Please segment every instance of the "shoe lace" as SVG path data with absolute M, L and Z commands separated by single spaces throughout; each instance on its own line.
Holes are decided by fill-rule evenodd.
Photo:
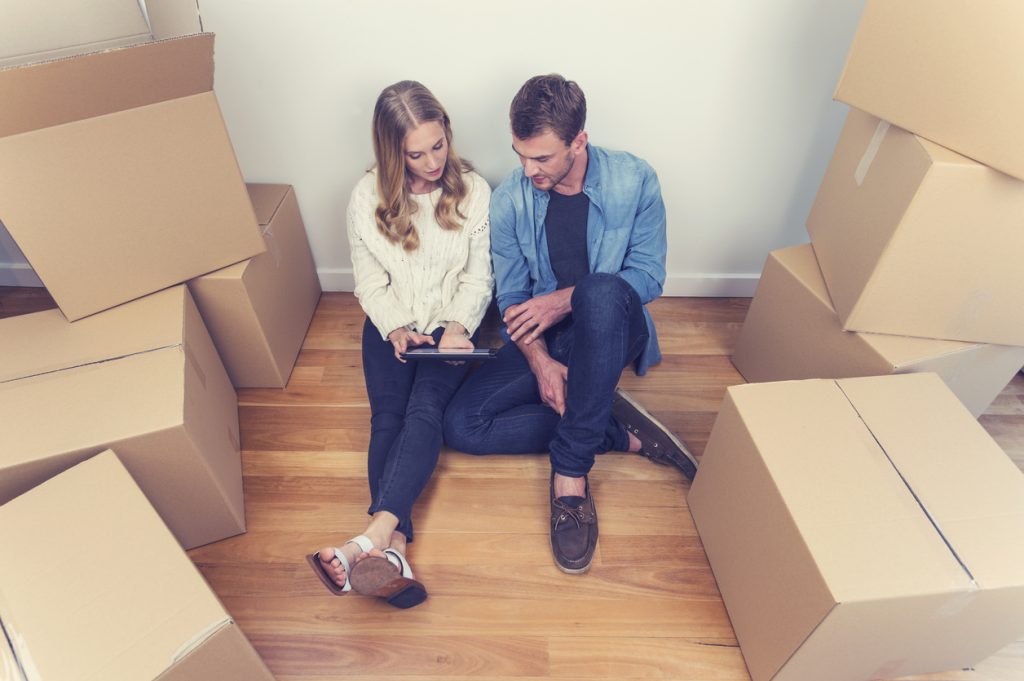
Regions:
M 555 523 L 555 526 L 571 518 L 579 528 L 584 524 L 591 524 L 596 521 L 596 516 L 594 512 L 586 509 L 582 503 L 576 506 L 571 505 L 563 502 L 561 498 L 554 499 L 554 507 L 560 511 Z

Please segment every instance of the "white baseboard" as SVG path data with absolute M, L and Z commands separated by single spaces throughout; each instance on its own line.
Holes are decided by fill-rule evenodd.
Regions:
M 670 274 L 665 283 L 663 295 L 670 297 L 749 297 L 753 296 L 760 274 L 686 274 L 674 275 Z M 22 286 L 39 287 L 43 284 L 28 264 L 20 263 L 0 263 L 0 286 Z M 352 291 L 354 287 L 354 278 L 351 268 L 318 269 L 321 286 L 324 291 Z

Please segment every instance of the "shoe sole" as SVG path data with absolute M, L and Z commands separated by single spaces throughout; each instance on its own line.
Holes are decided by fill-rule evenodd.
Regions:
M 388 559 L 371 556 L 364 559 L 353 566 L 348 578 L 351 582 L 353 590 L 363 595 L 380 598 L 395 607 L 405 609 L 416 606 L 427 599 L 427 593 L 425 587 L 415 579 L 403 576 Z
M 644 416 L 656 425 L 683 453 L 688 458 L 695 469 L 699 468 L 697 460 L 685 444 L 674 435 L 674 433 L 636 401 L 627 393 L 616 388 L 616 395 L 625 401 Z

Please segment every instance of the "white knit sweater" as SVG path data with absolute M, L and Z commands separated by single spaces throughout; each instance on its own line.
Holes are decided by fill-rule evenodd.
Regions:
M 370 170 L 352 190 L 347 212 L 347 223 L 355 283 L 355 294 L 366 314 L 385 340 L 394 329 L 405 327 L 427 334 L 450 321 L 460 322 L 471 335 L 478 326 L 491 299 L 493 280 L 489 249 L 489 228 L 488 213 L 490 189 L 486 181 L 473 171 L 465 174 L 470 189 L 459 210 L 468 217 L 461 230 L 444 230 L 437 222 L 434 211 L 442 190 L 413 196 L 419 207 L 412 219 L 420 239 L 420 246 L 414 251 L 405 251 L 401 245 L 389 242 L 378 229 L 374 215 L 378 202 L 376 170 Z

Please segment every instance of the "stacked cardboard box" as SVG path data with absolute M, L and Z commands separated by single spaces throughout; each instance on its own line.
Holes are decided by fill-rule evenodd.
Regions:
M 216 679 L 220 681 L 273 681 L 271 673 L 168 531 L 113 452 L 107 451 L 70 469 L 0 508 L 0 623 L 6 636 L 0 636 L 0 666 L 0 677 L 30 681 L 42 679 L 129 681 L 183 681 L 187 679 Z
M 184 548 L 190 548 L 245 531 L 236 395 L 186 287 L 181 285 L 69 324 L 57 309 L 0 320 L 0 355 L 5 359 L 0 379 L 0 408 L 5 424 L 0 431 L 0 503 L 7 502 L 49 478 L 107 448 L 114 449 Z
M 294 191 L 289 185 L 249 184 L 248 190 L 268 248 L 266 253 L 190 281 L 189 286 L 217 347 L 233 384 L 237 387 L 285 387 L 321 294 L 320 286 Z
M 966 3 L 956 0 L 869 0 L 835 96 L 852 108 L 807 222 L 812 244 L 771 252 L 734 353 L 734 364 L 751 384 L 730 389 L 702 459 L 688 501 L 753 681 L 827 679 L 861 681 L 968 667 L 1024 634 L 1024 477 L 975 420 L 1024 363 L 1024 284 L 1017 262 L 1024 245 L 1024 83 L 1020 76 L 1024 4 L 1005 1 Z
M 271 678 L 265 668 L 195 573 L 177 547 L 167 548 L 168 528 L 182 548 L 191 548 L 245 531 L 236 395 L 227 371 L 239 386 L 281 387 L 286 383 L 321 292 L 293 189 L 286 185 L 245 186 L 213 90 L 213 35 L 203 33 L 195 0 L 151 0 L 143 6 L 135 0 L 53 0 L 44 13 L 32 0 L 9 0 L 0 32 L 0 219 L 61 309 L 0 321 L 0 546 L 0 621 L 17 650 L 0 645 L 0 664 L 34 675 L 43 667 L 74 671 L 76 678 Z M 99 622 L 66 615 L 69 598 L 36 577 L 41 553 L 55 546 L 76 555 L 72 595 L 91 606 L 74 610 Z M 137 598 L 139 585 L 168 589 L 166 598 Z M 98 461 L 116 456 L 120 472 Z M 92 610 L 97 598 L 112 609 Z M 69 584 L 64 568 L 54 582 Z
M 1024 278 L 1019 276 L 1018 254 L 1024 251 L 1024 146 L 1018 122 L 1024 114 L 1024 84 L 1008 54 L 1023 57 L 1017 29 L 1024 21 L 1024 6 L 996 1 L 970 7 L 954 0 L 870 0 L 867 6 L 835 96 L 852 107 L 806 224 L 828 298 L 815 306 L 790 306 L 783 286 L 768 270 L 785 258 L 778 252 L 771 254 L 733 361 L 747 380 L 772 380 L 878 374 L 915 368 L 865 364 L 857 360 L 865 338 L 850 339 L 853 332 L 968 342 L 977 346 L 971 353 L 952 353 L 968 363 L 952 368 L 957 378 L 949 383 L 978 415 L 1016 373 L 1024 344 Z M 836 324 L 812 324 L 819 336 L 798 333 L 823 306 L 833 308 Z M 954 346 L 937 342 L 930 348 L 920 340 L 915 343 L 924 355 L 948 355 Z M 981 372 L 970 363 L 984 355 Z M 911 341 L 883 341 L 911 346 Z
M 970 667 L 1024 634 L 1024 475 L 934 374 L 752 384 L 729 388 L 687 499 L 753 681 L 862 681 Z

